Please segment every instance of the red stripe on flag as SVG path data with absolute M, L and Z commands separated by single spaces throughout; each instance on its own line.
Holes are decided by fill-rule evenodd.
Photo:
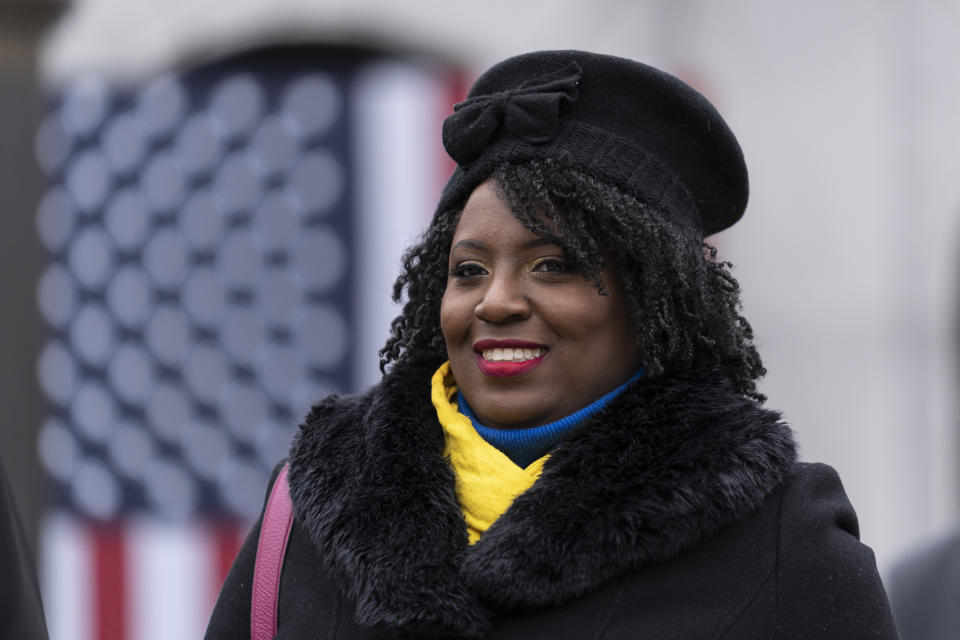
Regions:
M 117 523 L 94 524 L 91 528 L 93 544 L 95 583 L 93 627 L 91 637 L 100 640 L 126 640 L 128 607 L 126 599 L 126 553 L 122 526 Z
M 205 595 L 205 608 L 207 618 L 211 614 L 215 606 L 229 570 L 239 549 L 238 527 L 232 519 L 213 519 L 204 521 L 202 531 L 208 553 L 209 563 L 207 567 L 209 574 L 208 591 Z
M 223 519 L 208 522 L 205 528 L 209 547 L 212 547 L 211 564 L 209 568 L 211 575 L 209 582 L 211 591 L 208 595 L 208 611 L 212 612 L 227 575 L 244 540 L 248 526 L 242 526 L 236 521 L 232 519 Z
M 242 543 L 242 534 L 237 523 L 230 521 L 223 521 L 214 524 L 212 528 L 215 549 L 214 568 L 215 585 L 218 593 L 229 571 Z

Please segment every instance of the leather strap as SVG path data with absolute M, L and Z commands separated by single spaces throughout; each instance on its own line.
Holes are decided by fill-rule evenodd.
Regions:
M 289 463 L 285 463 L 274 483 L 263 514 L 256 556 L 252 589 L 251 616 L 251 640 L 271 640 L 277 634 L 277 615 L 281 576 L 286 549 L 293 520 L 293 508 L 289 493 L 289 487 L 287 478 Z

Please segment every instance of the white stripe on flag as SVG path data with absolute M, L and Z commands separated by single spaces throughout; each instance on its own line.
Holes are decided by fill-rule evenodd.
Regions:
M 195 525 L 167 523 L 150 519 L 139 519 L 129 523 L 127 531 L 129 601 L 130 605 L 130 637 L 135 640 L 168 640 L 172 638 L 199 638 L 203 636 L 210 612 L 210 593 L 216 588 L 211 585 L 213 565 L 209 538 L 203 528 Z
M 41 531 L 39 563 L 41 588 L 49 635 L 52 640 L 92 640 L 93 584 L 92 548 L 88 531 L 71 517 L 59 514 L 50 514 L 45 517 Z
M 442 120 L 449 108 L 450 88 L 440 75 L 414 63 L 385 62 L 372 65 L 359 74 L 353 85 L 350 103 L 354 105 L 355 159 L 357 218 L 356 258 L 357 274 L 356 316 L 357 320 L 355 388 L 362 389 L 380 380 L 378 352 L 389 333 L 389 324 L 399 309 L 390 299 L 393 282 L 399 272 L 402 252 L 427 225 L 435 207 L 446 161 L 439 139 Z

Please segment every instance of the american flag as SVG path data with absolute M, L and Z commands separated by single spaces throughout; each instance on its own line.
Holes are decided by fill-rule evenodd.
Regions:
M 37 210 L 37 229 L 51 259 L 38 284 L 38 303 L 51 332 L 38 361 L 38 377 L 49 402 L 48 418 L 39 431 L 38 452 L 50 480 L 50 506 L 40 542 L 41 586 L 53 640 L 140 640 L 201 637 L 222 580 L 245 533 L 259 512 L 270 468 L 285 455 L 290 436 L 312 402 L 329 391 L 353 391 L 377 380 L 377 353 L 395 309 L 388 299 L 402 249 L 425 226 L 450 167 L 439 141 L 440 124 L 464 83 L 449 67 L 409 58 L 338 54 L 302 47 L 263 50 L 121 87 L 93 74 L 57 89 L 36 138 L 37 157 L 50 185 Z

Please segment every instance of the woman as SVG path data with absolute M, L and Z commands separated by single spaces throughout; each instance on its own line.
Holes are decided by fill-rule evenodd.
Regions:
M 858 541 L 856 518 L 833 471 L 825 466 L 797 464 L 791 431 L 763 403 L 754 383 L 764 372 L 748 323 L 739 313 L 739 286 L 702 238 L 736 222 L 747 203 L 747 177 L 739 145 L 717 112 L 697 92 L 667 74 L 629 60 L 576 51 L 536 52 L 509 59 L 486 72 L 444 124 L 444 145 L 458 164 L 424 238 L 408 252 L 394 294 L 407 300 L 382 353 L 383 382 L 359 397 L 327 397 L 312 410 L 291 447 L 288 478 L 295 517 L 280 582 L 278 638 L 896 638 L 871 551 Z M 211 620 L 207 638 L 250 637 L 250 591 L 259 523 L 236 559 Z

